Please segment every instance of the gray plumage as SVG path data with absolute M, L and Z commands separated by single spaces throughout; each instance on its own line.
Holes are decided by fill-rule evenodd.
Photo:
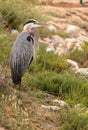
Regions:
M 29 34 L 28 32 L 23 32 L 19 34 L 15 42 L 14 43 L 13 47 L 12 48 L 10 60 L 11 71 L 12 79 L 15 84 L 17 84 L 21 83 L 21 78 L 24 74 L 26 70 L 32 61 L 33 57 L 33 43 L 34 45 L 33 41 L 34 42 L 32 38 Z M 29 38 L 28 40 L 26 39 Z
M 10 60 L 11 75 L 13 83 L 16 84 L 21 84 L 21 79 L 24 74 L 26 70 L 29 66 L 34 58 L 35 58 L 36 52 L 38 45 L 38 41 L 39 37 L 38 30 L 36 28 L 44 25 L 44 23 L 41 23 L 35 20 L 31 20 L 27 21 L 24 25 L 23 30 L 17 37 L 14 43 L 11 51 Z

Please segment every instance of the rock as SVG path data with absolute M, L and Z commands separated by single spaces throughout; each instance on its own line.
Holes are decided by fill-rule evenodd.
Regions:
M 86 31 L 82 29 L 81 30 L 79 35 L 83 36 L 88 37 L 88 35 Z
M 83 51 L 82 45 L 81 45 L 79 41 L 78 43 L 76 43 L 73 47 L 72 51 L 77 50 Z
M 77 42 L 77 38 L 68 38 L 64 40 L 66 41 L 64 42 L 71 42 L 76 43 Z
M 50 37 L 51 41 L 50 43 L 55 47 L 60 46 L 60 47 L 64 45 L 64 41 L 65 42 L 63 38 L 57 35 L 54 35 Z
M 76 38 L 68 38 L 66 39 L 65 40 L 65 47 L 67 50 L 68 51 L 72 51 L 74 46 L 75 46 L 76 42 L 77 42 Z
M 43 41 L 43 43 L 47 43 L 48 45 L 47 49 L 46 47 L 46 52 L 50 52 L 52 51 L 59 56 L 61 56 L 66 55 L 75 50 L 79 50 L 83 51 L 83 47 L 85 40 L 87 43 L 88 39 L 88 36 L 86 32 L 84 32 L 86 31 L 77 26 L 73 25 L 69 25 L 66 30 L 66 32 L 72 35 L 73 36 L 65 39 L 64 39 L 58 35 L 52 35 L 52 36 L 48 38 L 44 38 Z M 77 69 L 78 69 L 77 66 L 72 65 L 75 66 L 72 68 Z M 54 27 L 53 25 L 51 28 Z
M 55 111 L 61 109 L 59 107 L 55 106 L 48 106 L 42 105 L 41 107 L 47 110 L 51 110 Z
M 72 65 L 72 69 L 76 69 L 75 70 L 79 69 L 79 67 L 78 63 L 70 59 L 65 60 Z
M 61 56 L 66 55 L 66 52 L 64 48 L 58 47 L 57 47 L 54 53 L 54 54 L 58 54 L 56 55 Z
M 56 99 L 52 101 L 54 102 L 52 103 L 55 103 L 59 105 L 60 107 L 64 107 L 67 106 L 68 108 L 68 105 L 65 101 Z
M 19 33 L 19 31 L 15 29 L 14 28 L 11 32 L 12 35 L 18 35 Z
M 85 36 L 79 35 L 79 37 L 77 38 L 81 43 L 81 45 L 84 45 L 83 42 L 88 42 L 88 35 L 87 37 Z
M 85 76 L 87 79 L 88 75 L 88 68 L 81 68 L 77 69 L 77 71 L 75 72 L 75 76 Z
M 50 99 L 53 98 L 53 95 L 46 93 L 45 92 L 44 96 L 46 99 Z
M 48 25 L 47 28 L 51 31 L 56 31 L 57 30 L 55 26 L 51 24 L 52 25 Z
M 74 36 L 78 36 L 79 32 L 80 34 L 81 28 L 75 25 L 69 25 L 66 30 L 66 32 L 73 36 L 74 38 Z
M 54 47 L 47 47 L 46 50 L 46 52 L 49 52 L 54 51 Z
M 76 50 L 84 50 L 82 48 L 83 44 L 84 43 L 79 40 L 80 39 L 74 38 L 69 38 L 65 39 L 65 48 L 70 52 Z
M 77 109 L 81 108 L 82 106 L 82 104 L 78 103 L 80 104 L 76 104 L 74 107 Z
M 45 38 L 43 38 L 42 43 L 44 43 L 49 44 L 51 41 L 51 39 L 47 37 Z M 41 42 L 41 41 L 40 40 L 40 42 Z
M 88 36 L 87 32 L 83 29 L 77 26 L 73 25 L 69 25 L 66 30 L 66 33 L 70 34 L 71 37 L 77 37 L 82 36 L 87 38 L 88 39 L 87 36 L 88 38 Z M 83 39 L 84 39 L 84 38 L 83 37 Z

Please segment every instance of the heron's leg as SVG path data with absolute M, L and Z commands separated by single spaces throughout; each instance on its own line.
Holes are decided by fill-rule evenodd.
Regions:
M 18 87 L 18 90 L 21 90 L 21 82 Z
M 18 89 L 16 90 L 21 90 L 21 83 L 17 85 L 14 85 L 14 88 Z

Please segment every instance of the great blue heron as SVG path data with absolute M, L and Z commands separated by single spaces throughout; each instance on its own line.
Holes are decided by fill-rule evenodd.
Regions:
M 37 21 L 32 19 L 32 20 L 27 21 L 24 25 L 23 30 L 17 37 L 14 43 L 11 51 L 10 60 L 11 75 L 13 83 L 17 85 L 20 85 L 21 83 L 22 76 L 23 76 L 26 70 L 29 66 L 34 58 L 36 49 L 38 45 L 39 34 L 38 33 L 37 27 L 39 27 L 45 25 L 44 23 Z

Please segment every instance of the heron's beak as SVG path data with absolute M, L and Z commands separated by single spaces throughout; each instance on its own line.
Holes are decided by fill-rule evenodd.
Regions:
M 36 27 L 46 26 L 50 25 L 49 24 L 42 22 L 38 22 L 37 24 L 36 22 Z

